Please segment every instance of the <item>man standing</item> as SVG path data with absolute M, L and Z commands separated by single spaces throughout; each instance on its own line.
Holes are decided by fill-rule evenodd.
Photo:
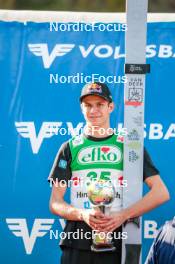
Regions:
M 160 178 L 158 170 L 154 166 L 146 150 L 144 152 L 144 167 L 143 180 L 148 186 L 150 190 L 143 198 L 128 208 L 122 209 L 121 184 L 116 187 L 116 196 L 112 206 L 110 215 L 106 216 L 101 212 L 90 208 L 87 195 L 86 184 L 80 184 L 89 179 L 102 180 L 117 180 L 120 182 L 122 178 L 123 162 L 123 145 L 121 137 L 111 132 L 110 125 L 110 115 L 114 108 L 111 94 L 107 86 L 103 83 L 95 82 L 84 86 L 82 90 L 80 100 L 82 112 L 86 121 L 86 128 L 84 133 L 71 139 L 63 144 L 59 150 L 49 177 L 50 181 L 57 181 L 58 185 L 53 184 L 50 202 L 50 208 L 51 212 L 67 220 L 66 226 L 64 232 L 71 234 L 80 230 L 83 235 L 77 239 L 73 239 L 72 235 L 62 240 L 60 244 L 63 251 L 61 262 L 63 264 L 78 264 L 82 263 L 87 264 L 107 264 L 121 264 L 121 254 L 122 224 L 128 220 L 141 215 L 161 204 L 169 199 L 169 194 L 164 184 Z M 107 232 L 112 232 L 117 235 L 113 240 L 116 251 L 112 252 L 103 252 L 97 253 L 90 250 L 92 242 L 87 235 L 93 230 L 97 230 Z M 70 179 L 74 181 L 71 187 L 71 203 L 69 204 L 63 199 Z M 60 183 L 66 181 L 65 185 Z

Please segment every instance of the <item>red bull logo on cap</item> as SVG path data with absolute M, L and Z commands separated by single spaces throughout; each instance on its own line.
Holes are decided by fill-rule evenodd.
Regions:
M 88 87 L 89 91 L 91 92 L 95 92 L 102 93 L 102 88 L 99 84 L 93 83 L 94 84 L 90 84 Z

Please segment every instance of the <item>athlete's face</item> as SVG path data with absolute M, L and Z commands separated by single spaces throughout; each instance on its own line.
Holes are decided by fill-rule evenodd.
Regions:
M 106 100 L 99 96 L 93 95 L 89 95 L 84 98 L 82 104 L 81 103 L 82 112 L 86 121 L 89 125 L 94 126 L 105 127 L 109 125 L 109 117 L 114 108 L 114 104 L 112 103 L 110 103 Z

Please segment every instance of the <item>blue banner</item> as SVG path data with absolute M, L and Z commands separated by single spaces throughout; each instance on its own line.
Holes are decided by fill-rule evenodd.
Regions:
M 124 75 L 124 36 L 126 28 L 124 24 L 111 23 L 109 28 L 106 24 L 98 23 L 93 25 L 80 23 L 42 23 L 0 22 L 0 67 L 1 71 L 0 98 L 0 159 L 1 183 L 0 188 L 1 198 L 0 245 L 1 243 L 0 259 L 7 264 L 23 263 L 27 264 L 38 262 L 43 264 L 54 263 L 59 263 L 60 251 L 58 245 L 61 233 L 64 227 L 64 220 L 52 215 L 49 210 L 49 200 L 51 188 L 46 180 L 48 176 L 56 154 L 61 144 L 83 128 L 85 123 L 81 111 L 79 103 L 79 97 L 82 86 L 87 82 L 98 81 L 107 83 L 112 92 L 116 107 L 111 117 L 112 127 L 121 127 L 123 119 L 123 90 L 126 79 Z M 151 73 L 147 76 L 146 89 L 145 124 L 145 144 L 171 194 L 171 200 L 165 204 L 145 215 L 143 223 L 143 258 L 144 260 L 158 228 L 167 220 L 174 216 L 174 156 L 175 124 L 174 116 L 175 110 L 175 80 L 174 76 L 175 68 L 175 22 L 148 23 L 147 54 L 147 63 L 151 63 Z

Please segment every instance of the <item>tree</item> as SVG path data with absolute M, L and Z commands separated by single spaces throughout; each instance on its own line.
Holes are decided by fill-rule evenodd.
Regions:
M 27 0 L 29 1 L 23 0 L 0 0 L 0 8 L 3 9 L 14 9 L 37 10 L 53 10 L 57 11 L 61 10 L 70 11 L 82 11 L 109 12 L 125 12 L 125 1 L 123 0 L 92 0 L 94 1 L 86 0 Z M 175 12 L 175 0 L 149 0 L 149 12 Z

